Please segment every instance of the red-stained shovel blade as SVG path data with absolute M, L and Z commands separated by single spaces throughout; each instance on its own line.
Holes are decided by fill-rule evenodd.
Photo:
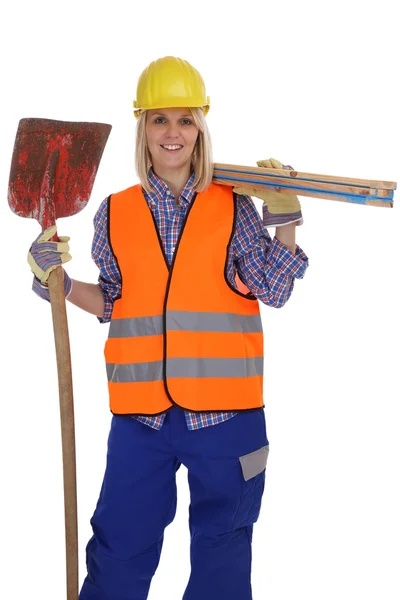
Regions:
M 81 122 L 72 122 L 33 118 L 20 119 L 16 136 L 9 178 L 8 201 L 12 211 L 21 216 L 36 219 L 43 225 L 41 214 L 41 189 L 43 195 L 43 183 L 51 157 L 57 152 L 57 157 L 54 181 L 52 185 L 51 195 L 55 211 L 55 218 L 70 216 L 79 212 L 88 202 L 104 148 L 111 130 L 111 125 L 101 123 Z

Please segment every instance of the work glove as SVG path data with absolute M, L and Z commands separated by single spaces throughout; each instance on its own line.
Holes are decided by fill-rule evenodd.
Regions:
M 265 208 L 263 212 L 263 221 L 266 226 L 273 226 L 277 227 L 293 223 L 300 226 L 303 222 L 303 220 L 300 203 L 296 195 L 286 194 L 268 189 L 262 190 L 249 187 L 236 187 L 232 190 L 238 194 L 258 197 L 264 201 Z M 256 161 L 259 167 L 283 169 L 293 169 L 289 166 L 285 166 L 278 160 L 271 158 L 266 160 Z
M 28 253 L 28 263 L 34 275 L 34 278 L 32 287 L 33 291 L 46 300 L 50 300 L 49 291 L 47 285 L 48 278 L 52 270 L 61 266 L 72 258 L 69 252 L 69 237 L 63 236 L 59 237 L 59 242 L 49 240 L 56 234 L 56 227 L 55 225 L 42 232 L 35 240 L 31 246 Z M 72 287 L 72 281 L 64 270 L 64 291 L 66 298 L 69 294 Z

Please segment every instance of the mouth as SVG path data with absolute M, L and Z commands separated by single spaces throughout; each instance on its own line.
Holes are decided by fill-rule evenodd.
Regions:
M 180 151 L 183 147 L 184 146 L 180 145 L 176 144 L 177 145 L 161 145 L 161 148 L 170 153 L 176 153 Z

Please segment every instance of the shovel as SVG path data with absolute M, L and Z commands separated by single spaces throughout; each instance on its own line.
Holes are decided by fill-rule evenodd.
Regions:
M 55 224 L 57 218 L 71 216 L 82 210 L 88 202 L 99 165 L 111 128 L 109 124 L 82 122 L 68 122 L 45 119 L 29 118 L 20 120 L 16 136 L 11 165 L 8 193 L 8 201 L 11 209 L 19 216 L 37 219 L 43 230 Z M 50 274 L 48 281 L 52 314 L 57 363 L 62 443 L 64 490 L 67 600 L 78 600 L 78 539 L 74 413 L 70 350 L 62 268 L 55 268 Z

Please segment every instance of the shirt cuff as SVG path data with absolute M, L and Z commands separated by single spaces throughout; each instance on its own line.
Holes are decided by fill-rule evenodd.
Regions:
M 100 323 L 107 323 L 111 321 L 111 319 L 113 308 L 114 301 L 107 295 L 101 287 L 99 284 L 100 289 L 102 290 L 104 302 L 104 310 L 102 318 L 98 316 L 97 318 Z
M 295 223 L 298 225 L 303 225 L 303 219 L 301 210 L 297 212 L 292 213 L 276 214 L 270 213 L 266 204 L 263 204 L 263 223 L 264 227 L 277 227 L 293 223 Z
M 307 256 L 301 248 L 296 244 L 294 255 L 281 241 L 274 237 L 268 250 L 267 255 L 267 259 L 268 263 L 281 271 L 286 275 L 292 276 L 297 279 L 302 279 L 309 265 L 309 261 Z

